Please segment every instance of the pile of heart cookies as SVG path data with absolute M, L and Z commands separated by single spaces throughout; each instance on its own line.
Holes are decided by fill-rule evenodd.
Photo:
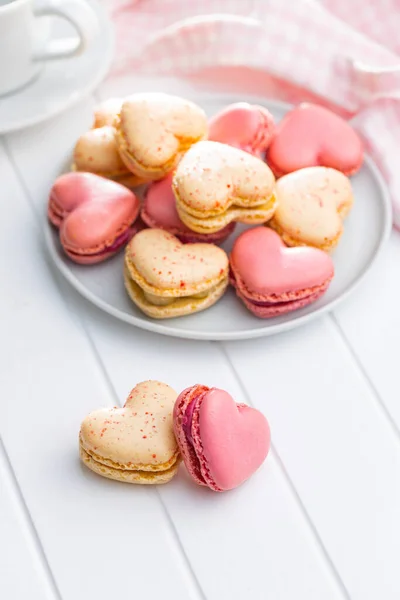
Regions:
M 278 125 L 265 107 L 244 103 L 232 104 L 208 120 L 202 108 L 189 100 L 161 93 L 141 93 L 124 99 L 112 98 L 96 108 L 92 128 L 78 139 L 73 152 L 72 171 L 57 178 L 50 192 L 48 215 L 52 224 L 59 229 L 60 242 L 68 258 L 80 264 L 89 265 L 103 261 L 125 248 L 123 274 L 126 290 L 133 303 L 149 317 L 159 319 L 183 316 L 207 309 L 216 303 L 231 284 L 246 308 L 259 318 L 270 318 L 301 308 L 318 299 L 327 289 L 335 273 L 330 253 L 338 244 L 343 232 L 343 221 L 354 203 L 350 178 L 363 163 L 363 143 L 350 125 L 338 115 L 318 105 L 302 104 L 290 111 Z M 230 256 L 219 246 L 234 233 L 237 222 L 252 226 L 235 238 Z
M 79 436 L 80 457 L 83 464 L 96 473 L 107 478 L 128 483 L 147 484 L 166 484 L 176 475 L 182 459 L 190 475 L 195 482 L 217 492 L 231 490 L 246 481 L 263 463 L 270 449 L 270 430 L 267 420 L 260 411 L 243 404 L 237 404 L 226 391 L 197 384 L 190 387 L 178 394 L 167 384 L 157 381 L 145 381 L 135 386 L 129 395 L 123 408 L 104 408 L 90 413 L 82 423 Z

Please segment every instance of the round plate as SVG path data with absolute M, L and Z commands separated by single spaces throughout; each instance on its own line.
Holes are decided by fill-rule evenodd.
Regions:
M 100 32 L 97 38 L 88 50 L 80 56 L 62 60 L 47 61 L 37 79 L 17 92 L 4 97 L 0 98 L 0 135 L 37 124 L 54 116 L 76 103 L 83 97 L 95 89 L 104 78 L 110 66 L 113 55 L 113 35 L 111 23 L 104 9 L 94 0 L 86 0 L 96 13 L 100 23 Z M 54 34 L 58 37 L 70 33 L 71 29 L 67 23 L 55 23 Z
M 344 233 L 337 248 L 332 255 L 335 265 L 335 276 L 326 294 L 316 302 L 302 309 L 276 318 L 264 320 L 253 316 L 230 289 L 216 305 L 200 313 L 168 320 L 155 320 L 145 316 L 130 300 L 123 285 L 123 252 L 107 261 L 93 266 L 81 266 L 70 261 L 64 254 L 60 245 L 57 232 L 46 221 L 46 240 L 49 251 L 57 267 L 74 288 L 95 305 L 110 314 L 132 325 L 161 334 L 184 338 L 208 340 L 238 340 L 275 334 L 301 325 L 332 309 L 352 291 L 371 267 L 391 229 L 391 205 L 385 185 L 371 158 L 366 157 L 363 167 L 352 179 L 355 198 L 354 207 L 345 222 Z M 265 105 L 279 121 L 290 107 L 284 104 L 252 98 L 247 98 L 213 94 L 197 96 L 197 100 L 210 116 L 231 102 L 247 101 Z M 229 252 L 236 235 L 245 228 L 239 225 L 235 232 L 223 246 Z

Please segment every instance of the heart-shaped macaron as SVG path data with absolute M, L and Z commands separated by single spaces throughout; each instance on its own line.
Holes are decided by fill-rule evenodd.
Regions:
M 310 247 L 287 248 L 277 233 L 266 227 L 258 227 L 244 232 L 236 239 L 230 256 L 231 276 L 231 282 L 235 287 L 238 296 L 252 313 L 261 318 L 268 318 L 280 315 L 303 307 L 315 301 L 326 291 L 334 273 L 334 265 L 329 255 L 321 250 Z
M 123 103 L 123 99 L 114 97 L 106 100 L 98 105 L 94 109 L 94 113 L 93 128 L 100 128 L 106 126 L 113 126 L 116 117 L 119 113 Z
M 192 231 L 183 223 L 178 214 L 176 207 L 175 197 L 172 188 L 172 174 L 170 174 L 162 180 L 151 183 L 147 189 L 141 211 L 141 217 L 143 221 L 149 227 L 163 229 L 176 236 L 184 243 L 201 243 L 206 242 L 219 244 L 226 240 L 228 236 L 232 233 L 235 227 L 235 223 L 231 223 L 223 229 L 213 234 L 200 234 Z
M 79 137 L 74 148 L 72 169 L 78 171 L 94 173 L 103 177 L 109 178 L 128 187 L 134 187 L 139 185 L 144 182 L 129 171 L 120 156 L 116 144 L 114 127 L 108 126 L 104 126 L 91 129 Z
M 80 455 L 83 463 L 96 473 L 108 478 L 131 483 L 148 484 L 166 483 L 176 474 L 180 459 L 178 448 L 173 431 L 172 412 L 177 395 L 175 391 L 166 384 L 156 381 L 146 381 L 137 385 L 131 392 L 123 408 L 104 408 L 90 413 L 83 421 L 80 432 Z
M 267 456 L 270 446 L 270 432 L 267 420 L 261 412 L 243 404 L 237 404 L 226 391 L 201 385 L 196 385 L 181 392 L 176 401 L 174 411 L 174 430 L 186 467 L 193 478 L 198 484 L 207 486 L 215 491 L 226 491 L 237 487 L 251 476 L 260 466 Z
M 353 201 L 353 194 L 350 180 L 341 172 L 332 168 L 320 167 L 308 167 L 283 176 L 277 181 L 275 191 L 279 205 L 268 225 L 276 230 L 288 246 L 305 245 L 313 246 L 329 252 L 337 245 L 343 232 L 343 221 L 352 207 Z
M 361 167 L 363 160 L 363 146 L 360 138 L 349 123 L 331 111 L 321 106 L 305 103 L 287 113 L 277 128 L 275 136 L 268 149 L 267 161 L 277 176 L 285 174 L 305 167 L 318 166 L 332 167 L 348 175 L 354 174 Z
M 119 118 L 117 118 L 115 124 L 117 131 L 117 142 L 120 154 L 130 171 L 143 179 L 152 180 L 160 179 L 174 168 L 181 154 L 187 150 L 191 145 L 204 138 L 207 133 L 207 119 L 203 110 L 194 103 L 179 97 L 160 93 L 143 93 L 134 95 L 126 99 L 122 105 Z
M 231 222 L 235 221 L 252 224 L 263 223 L 271 218 L 276 208 L 276 199 L 274 193 L 275 179 L 271 170 L 262 160 L 242 150 L 215 141 L 201 141 L 190 148 L 178 165 L 173 180 L 173 189 L 176 197 L 177 209 L 181 220 L 191 229 L 200 233 L 212 233 L 221 229 Z
M 222 142 L 249 152 L 257 156 L 261 155 L 268 147 L 275 133 L 275 124 L 272 114 L 264 107 L 243 102 L 240 102 L 229 105 L 212 117 L 209 122 L 209 128 L 208 139 L 214 141 Z
M 192 244 L 182 244 L 177 238 L 163 230 L 157 229 L 146 229 L 136 234 L 126 248 L 125 257 L 125 283 L 127 291 L 133 302 L 146 314 L 155 318 L 166 318 L 180 316 L 206 309 L 217 301 L 224 293 L 228 283 L 228 259 L 226 253 L 220 248 L 210 243 Z
M 54 183 L 50 193 L 48 212 L 49 218 L 54 225 L 60 227 L 60 241 L 67 255 L 76 262 L 83 264 L 90 264 L 100 262 L 113 255 L 125 245 L 135 232 L 133 225 L 138 215 L 140 206 L 139 200 L 132 191 L 115 182 L 93 174 L 76 172 L 60 176 Z

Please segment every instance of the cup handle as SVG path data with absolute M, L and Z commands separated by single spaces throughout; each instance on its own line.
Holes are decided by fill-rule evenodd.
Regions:
M 35 16 L 39 18 L 45 16 L 57 16 L 66 20 L 73 25 L 77 33 L 77 37 L 72 37 L 55 39 L 50 41 L 43 50 L 34 54 L 34 60 L 39 61 L 59 59 L 76 56 L 83 53 L 91 44 L 96 37 L 100 30 L 98 18 L 94 10 L 84 0 L 43 0 L 40 6 L 34 12 Z

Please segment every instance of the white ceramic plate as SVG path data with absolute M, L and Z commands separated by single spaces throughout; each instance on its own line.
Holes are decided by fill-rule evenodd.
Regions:
M 67 59 L 47 62 L 35 81 L 15 93 L 0 99 L 0 134 L 4 134 L 37 124 L 54 116 L 71 106 L 95 89 L 104 78 L 108 71 L 113 54 L 113 35 L 111 23 L 104 10 L 96 0 L 86 0 L 97 13 L 100 24 L 100 34 L 89 50 L 80 56 Z M 55 23 L 54 36 L 69 34 L 71 30 L 66 22 Z
M 352 291 L 371 267 L 391 229 L 391 205 L 385 185 L 372 160 L 367 157 L 361 171 L 352 178 L 355 197 L 354 207 L 346 220 L 344 234 L 333 256 L 335 267 L 335 276 L 326 294 L 316 302 L 300 310 L 276 318 L 265 320 L 257 318 L 247 311 L 231 288 L 218 303 L 206 311 L 183 317 L 165 320 L 153 320 L 142 314 L 130 300 L 125 292 L 122 275 L 123 265 L 123 252 L 102 264 L 91 266 L 81 266 L 69 261 L 62 251 L 56 231 L 46 222 L 46 241 L 51 256 L 59 270 L 78 292 L 101 309 L 129 324 L 158 333 L 177 337 L 208 340 L 232 340 L 252 338 L 275 334 L 301 325 L 332 309 Z M 267 106 L 277 119 L 281 119 L 289 107 L 283 104 L 251 98 L 235 97 L 215 94 L 198 98 L 199 102 L 210 115 L 219 110 L 228 103 L 246 100 Z M 237 227 L 235 234 L 222 246 L 229 251 L 235 237 L 244 227 Z

